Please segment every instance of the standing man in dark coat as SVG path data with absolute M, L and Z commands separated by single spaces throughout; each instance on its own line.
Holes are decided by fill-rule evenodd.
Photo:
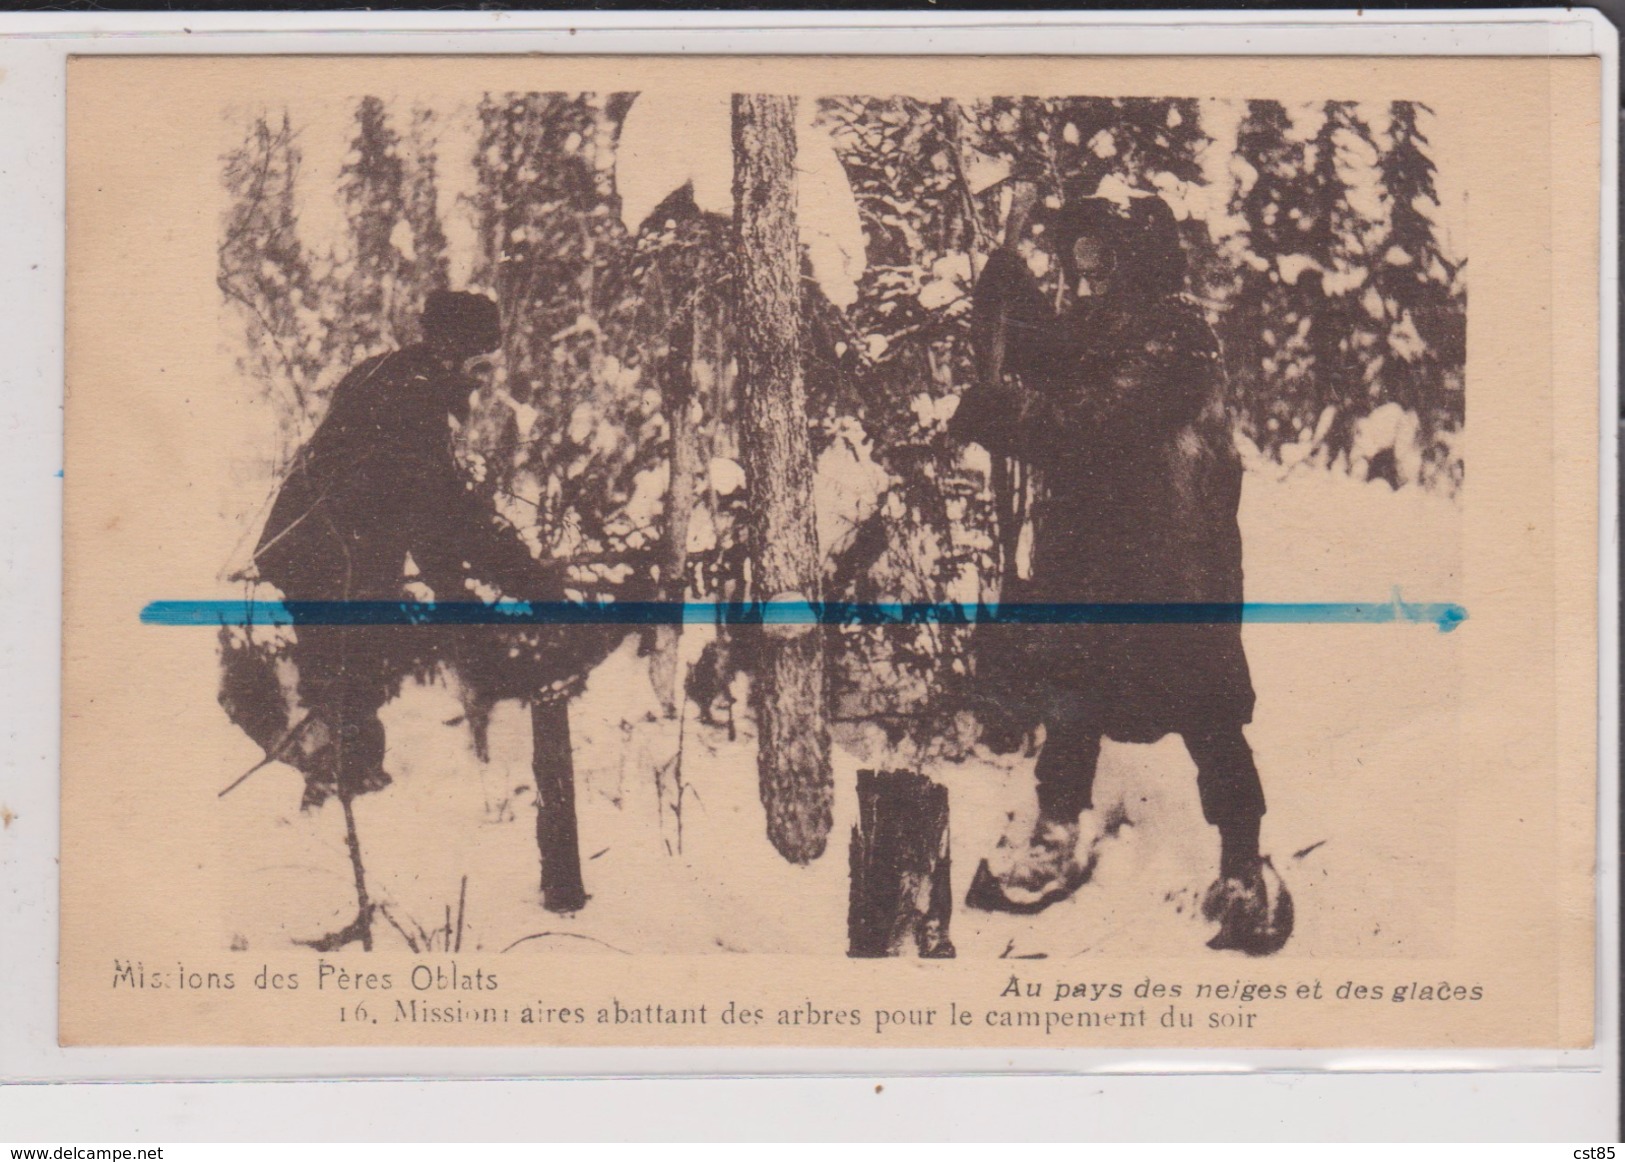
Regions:
M 298 694 L 307 712 L 287 757 L 307 775 L 306 803 L 318 802 L 335 791 L 343 798 L 388 784 L 383 768 L 384 732 L 378 714 L 427 640 L 421 628 L 342 624 L 343 607 L 325 603 L 403 601 L 408 555 L 438 603 L 477 601 L 495 589 L 512 598 L 545 599 L 557 597 L 541 564 L 461 471 L 455 456 L 449 418 L 466 421 L 476 381 L 463 371 L 468 360 L 497 350 L 502 340 L 497 303 L 483 295 L 437 291 L 426 299 L 421 343 L 364 361 L 339 383 L 318 431 L 298 455 L 278 494 L 254 555 L 259 577 L 279 588 L 287 601 L 325 604 L 302 615 L 296 605 Z
M 1143 606 L 1129 622 L 984 627 L 981 633 L 1001 635 L 1010 689 L 1046 727 L 1036 773 L 1040 817 L 1031 842 L 1001 880 L 972 891 L 977 904 L 1033 912 L 1073 893 L 1091 874 L 1094 843 L 1084 844 L 1080 815 L 1092 808 L 1092 787 L 1103 738 L 1144 744 L 1178 732 L 1194 760 L 1204 816 L 1220 832 L 1220 874 L 1203 901 L 1207 917 L 1221 923 L 1212 945 L 1266 953 L 1280 947 L 1290 929 L 1290 904 L 1258 846 L 1264 794 L 1243 726 L 1251 720 L 1255 697 L 1241 640 L 1242 548 L 1237 516 L 1243 472 L 1231 438 L 1220 349 L 1199 305 L 1184 295 L 1186 263 L 1172 212 L 1159 197 L 1075 199 L 1048 224 L 1068 287 L 1080 291 L 1072 306 L 1057 315 L 1021 257 L 1009 246 L 992 255 L 975 289 L 973 338 L 985 347 L 1001 327 L 1005 369 L 1021 377 L 1019 394 L 993 383 L 977 385 L 982 399 L 967 399 L 957 433 L 1037 469 L 1044 492 L 1035 512 L 1031 577 L 1019 597 L 1025 601 Z M 1158 621 L 1157 606 L 1217 605 L 1200 621 Z

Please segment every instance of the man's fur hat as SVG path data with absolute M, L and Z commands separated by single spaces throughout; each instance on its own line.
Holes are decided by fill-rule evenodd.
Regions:
M 1052 214 L 1047 224 L 1059 261 L 1070 282 L 1075 285 L 1079 276 L 1071 253 L 1077 238 L 1088 235 L 1102 239 L 1114 256 L 1114 292 L 1132 298 L 1155 299 L 1182 292 L 1185 288 L 1186 258 L 1171 207 L 1155 194 L 1118 197 L 1094 196 L 1074 198 Z

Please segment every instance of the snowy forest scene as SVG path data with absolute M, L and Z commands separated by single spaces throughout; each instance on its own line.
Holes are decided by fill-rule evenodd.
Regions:
M 945 958 L 1443 956 L 1452 941 L 1459 635 L 1413 610 L 1460 596 L 1467 346 L 1467 192 L 1457 183 L 1448 115 L 1413 100 L 702 95 L 676 92 L 474 92 L 458 103 L 392 93 L 223 113 L 216 325 L 246 419 L 218 511 L 218 598 L 247 603 L 250 617 L 220 624 L 197 696 L 220 707 L 200 729 L 231 760 L 199 787 L 217 817 L 221 947 L 555 955 L 757 953 Z M 1251 617 L 1308 603 L 1368 603 L 1382 618 Z

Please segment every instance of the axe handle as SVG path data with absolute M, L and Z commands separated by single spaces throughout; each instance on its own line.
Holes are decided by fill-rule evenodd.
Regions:
M 1000 249 L 1011 254 L 1015 254 L 1036 201 L 1036 188 L 1031 182 L 1012 182 L 1010 203 L 1007 209 Z M 1002 305 L 994 324 L 985 371 L 986 386 L 997 389 L 1002 380 L 1006 335 L 1006 312 Z
M 1007 210 L 1000 249 L 1015 254 L 1036 199 L 1036 191 L 1030 182 L 1013 183 L 1011 201 Z M 1001 306 L 993 325 L 989 349 L 983 364 L 982 373 L 985 388 L 996 391 L 1002 381 L 1006 336 L 1006 310 Z
M 1006 455 L 993 454 L 990 484 L 994 498 L 1000 556 L 1001 598 L 1010 592 L 1010 580 L 1016 576 L 1016 555 L 1026 507 L 1016 490 L 1026 493 L 1018 461 Z M 974 270 L 977 253 L 985 242 L 976 205 L 976 197 L 970 186 L 961 154 L 960 124 L 961 112 L 957 101 L 946 99 L 941 105 L 950 160 L 965 203 L 965 211 L 975 243 L 971 255 Z M 1002 388 L 1006 338 L 1006 311 L 1001 307 L 993 324 L 986 351 L 976 352 L 977 389 L 994 399 Z M 1011 182 L 1011 199 L 1006 211 L 999 249 L 1015 252 L 1036 200 L 1036 186 L 1029 180 Z
M 1016 489 L 1026 490 L 1017 461 L 1009 456 L 994 456 L 991 484 L 994 495 L 1001 552 L 1001 600 L 1009 594 L 1010 583 L 1017 575 L 1016 559 L 1025 506 Z M 1030 182 L 1012 183 L 1010 204 L 1007 210 L 1000 249 L 1015 254 L 1036 199 L 1036 191 Z M 1007 313 L 1002 304 L 993 325 L 987 354 L 981 369 L 984 390 L 995 394 L 1002 388 L 1007 328 Z

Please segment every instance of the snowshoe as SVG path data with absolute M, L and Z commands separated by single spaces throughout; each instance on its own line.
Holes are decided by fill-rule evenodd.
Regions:
M 1251 956 L 1266 956 L 1278 952 L 1292 935 L 1294 921 L 1294 906 L 1291 896 L 1269 857 L 1260 857 L 1244 876 L 1221 877 L 1210 886 L 1202 902 L 1202 914 L 1207 921 L 1220 923 L 1219 931 L 1208 943 L 1208 947 L 1217 950 L 1239 950 Z
M 967 892 L 966 906 L 980 910 L 1025 914 L 1035 914 L 1071 896 L 1090 879 L 1098 861 L 1096 843 L 1091 842 L 1086 856 L 1081 861 L 1077 853 L 1082 831 L 1077 823 L 1041 822 L 1025 850 L 1003 876 L 995 875 L 986 859 L 981 861 Z

